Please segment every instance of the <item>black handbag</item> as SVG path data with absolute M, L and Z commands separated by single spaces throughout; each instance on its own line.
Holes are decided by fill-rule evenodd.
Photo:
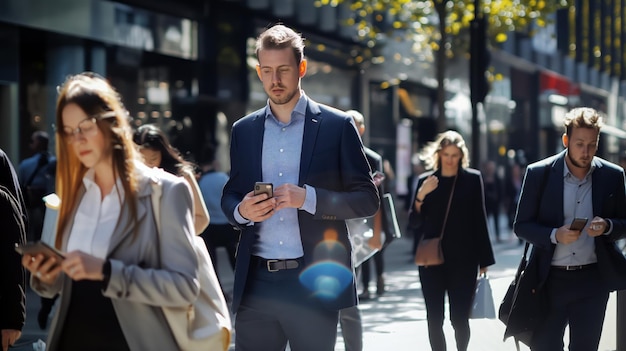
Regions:
M 498 317 L 506 326 L 504 336 L 504 340 L 511 336 L 514 337 L 517 350 L 520 351 L 519 341 L 529 346 L 532 340 L 534 329 L 544 320 L 547 315 L 548 301 L 545 289 L 538 288 L 539 278 L 536 266 L 528 266 L 527 254 L 531 243 L 526 242 L 523 254 L 514 279 L 509 286 L 505 295 L 499 307 L 498 313 Z M 539 188 L 539 196 L 537 201 L 536 210 L 538 214 L 541 200 L 547 181 L 549 174 L 548 170 L 549 166 L 544 166 L 542 181 Z
M 402 234 L 401 233 L 396 214 L 393 198 L 390 193 L 385 193 L 382 197 L 381 202 L 381 206 L 383 218 L 383 227 L 385 238 L 383 246 L 384 247 L 388 246 L 393 240 L 401 238 Z
M 504 340 L 511 336 L 514 337 L 516 345 L 519 351 L 519 341 L 529 346 L 532 340 L 534 330 L 543 322 L 547 314 L 548 303 L 545 289 L 538 288 L 538 282 L 539 280 L 536 267 L 529 267 L 526 256 L 529 248 L 529 243 L 526 243 L 525 249 L 514 279 L 510 285 L 499 307 L 498 317 L 506 326 L 504 336 Z

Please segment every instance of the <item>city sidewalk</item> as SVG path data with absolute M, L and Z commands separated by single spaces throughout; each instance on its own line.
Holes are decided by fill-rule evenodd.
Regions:
M 418 272 L 409 253 L 412 246 L 412 238 L 404 237 L 393 242 L 385 251 L 385 267 L 386 293 L 381 297 L 361 302 L 360 307 L 362 312 L 364 335 L 364 351 L 401 350 L 429 350 L 425 309 L 421 293 Z M 488 273 L 492 289 L 496 310 L 515 272 L 524 247 L 519 245 L 517 239 L 510 236 L 507 231 L 503 231 L 505 240 L 499 244 L 493 244 L 496 257 L 496 265 L 492 266 Z M 477 319 L 470 321 L 472 335 L 468 351 L 504 351 L 515 350 L 515 345 L 511 338 L 503 342 L 504 325 L 498 320 Z M 13 350 L 35 350 L 32 345 L 39 339 L 45 340 L 47 332 L 39 329 L 36 319 L 39 308 L 39 297 L 29 289 L 27 297 L 27 320 L 22 337 Z M 616 351 L 616 294 L 612 293 L 610 297 L 599 351 Z M 227 292 L 232 291 L 233 276 L 224 249 L 218 249 L 219 274 Z M 444 327 L 449 349 L 454 350 L 455 346 L 453 330 L 447 318 Z M 339 329 L 336 351 L 345 351 L 343 340 Z M 521 350 L 529 350 L 523 346 Z M 234 345 L 229 349 L 234 351 Z
M 426 315 L 417 269 L 411 261 L 409 251 L 411 247 L 411 238 L 403 238 L 391 244 L 385 254 L 387 292 L 383 296 L 376 299 L 362 302 L 360 306 L 362 313 L 364 333 L 364 351 L 429 349 Z M 519 245 L 516 237 L 499 244 L 493 244 L 496 257 L 496 265 L 490 267 L 488 274 L 493 294 L 496 311 L 514 275 L 524 247 Z M 503 342 L 504 326 L 498 319 L 471 319 L 470 324 L 472 334 L 468 351 L 516 350 L 512 337 Z M 613 292 L 608 305 L 602 338 L 599 351 L 616 351 L 616 296 Z M 455 350 L 454 332 L 447 316 L 444 329 L 449 350 Z M 336 351 L 344 351 L 343 340 L 339 331 Z M 529 350 L 524 344 L 521 350 Z

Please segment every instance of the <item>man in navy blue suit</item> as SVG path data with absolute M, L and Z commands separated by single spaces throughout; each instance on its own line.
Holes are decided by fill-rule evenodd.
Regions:
M 372 179 L 362 144 L 350 116 L 343 112 L 315 102 L 306 96 L 299 85 L 306 72 L 307 62 L 304 58 L 304 41 L 300 35 L 283 25 L 276 25 L 263 32 L 257 40 L 256 51 L 258 60 L 257 73 L 269 98 L 265 107 L 239 120 L 233 125 L 230 150 L 231 164 L 230 178 L 223 191 L 222 207 L 230 222 L 242 231 L 237 253 L 232 307 L 236 314 L 236 349 L 242 351 L 254 350 L 273 351 L 284 350 L 288 342 L 292 350 L 334 350 L 339 310 L 357 304 L 355 279 L 351 256 L 351 247 L 345 220 L 371 216 L 378 210 L 379 196 Z M 273 183 L 273 197 L 266 194 L 254 195 L 255 182 Z
M 584 351 L 597 350 L 601 334 L 609 292 L 626 288 L 626 261 L 614 242 L 626 236 L 626 209 L 624 172 L 621 167 L 595 156 L 597 150 L 602 119 L 594 109 L 581 107 L 573 109 L 564 116 L 565 133 L 561 136 L 565 150 L 551 157 L 528 166 L 524 180 L 514 226 L 515 234 L 532 244 L 533 248 L 528 267 L 538 276 L 537 289 L 547 295 L 548 308 L 545 320 L 536 327 L 531 344 L 532 351 L 547 351 L 564 350 L 563 333 L 568 324 L 570 329 L 570 351 Z M 582 230 L 569 228 L 572 221 L 581 217 L 590 220 Z

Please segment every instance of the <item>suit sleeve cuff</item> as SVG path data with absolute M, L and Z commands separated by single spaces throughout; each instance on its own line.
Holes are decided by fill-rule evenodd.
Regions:
M 611 220 L 607 218 L 605 219 L 608 224 L 608 225 L 603 234 L 604 235 L 610 235 L 612 233 L 613 229 L 613 224 Z

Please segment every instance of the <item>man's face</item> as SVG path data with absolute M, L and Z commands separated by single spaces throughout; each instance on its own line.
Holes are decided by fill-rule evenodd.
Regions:
M 574 127 L 569 138 L 566 134 L 563 139 L 564 145 L 568 150 L 568 158 L 572 166 L 579 168 L 588 169 L 590 166 L 591 162 L 597 151 L 599 131 L 591 128 L 578 128 Z
M 293 100 L 296 95 L 299 99 L 299 88 L 300 79 L 306 72 L 306 61 L 304 60 L 298 66 L 292 48 L 286 48 L 278 50 L 260 50 L 258 54 L 259 64 L 257 67 L 257 73 L 271 102 L 277 105 L 287 104 Z

